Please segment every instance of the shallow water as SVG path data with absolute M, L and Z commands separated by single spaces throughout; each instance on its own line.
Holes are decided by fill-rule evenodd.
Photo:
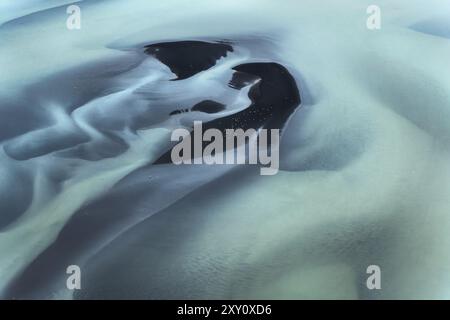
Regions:
M 450 152 L 450 19 L 450 5 L 440 1 L 378 0 L 383 21 L 379 30 L 366 29 L 368 1 L 297 0 L 283 1 L 198 1 L 194 4 L 184 1 L 81 1 L 81 30 L 67 30 L 65 1 L 1 1 L 0 10 L 0 287 L 2 298 L 347 298 L 449 298 L 450 292 Z M 279 173 L 273 176 L 260 176 L 258 166 L 236 165 L 172 165 L 159 159 L 171 149 L 170 131 L 198 120 L 226 128 L 237 119 L 249 126 L 282 128 Z M 264 75 L 248 66 L 278 66 L 287 73 L 272 83 L 273 72 L 261 88 L 263 99 L 255 100 L 251 93 Z M 73 291 L 66 289 L 67 265 L 78 264 L 82 271 L 82 290 Z M 382 290 L 367 290 L 367 266 L 379 265 L 382 273 Z M 187 51 L 173 46 L 188 41 L 198 43 Z M 264 110 L 266 99 L 274 109 Z

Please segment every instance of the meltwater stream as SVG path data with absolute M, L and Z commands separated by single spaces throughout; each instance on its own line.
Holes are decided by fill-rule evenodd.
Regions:
M 450 71 L 447 58 L 450 52 L 449 23 L 450 5 L 439 1 L 377 1 L 382 11 L 382 29 L 369 31 L 366 26 L 368 1 L 254 0 L 214 2 L 206 1 L 78 1 L 82 15 L 81 30 L 66 29 L 68 1 L 6 1 L 0 5 L 0 252 L 0 293 L 2 299 L 49 298 L 69 299 L 262 298 L 448 298 L 450 293 L 450 237 L 447 230 L 450 226 Z M 258 165 L 172 165 L 170 133 L 177 128 L 191 129 L 194 121 L 202 121 L 205 129 L 270 128 L 281 129 L 280 170 L 275 176 L 260 176 Z M 382 291 L 366 289 L 367 268 L 377 264 L 382 270 Z M 68 290 L 66 267 L 77 264 L 82 269 L 82 290 Z

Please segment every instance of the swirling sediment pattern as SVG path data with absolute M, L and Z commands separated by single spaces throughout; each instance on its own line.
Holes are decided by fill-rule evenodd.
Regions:
M 66 29 L 68 1 L 17 1 L 1 1 L 0 11 L 0 299 L 131 299 L 334 298 L 367 299 L 450 298 L 450 196 L 450 32 L 450 5 L 441 1 L 376 0 L 382 11 L 382 29 L 368 31 L 366 9 L 371 3 L 364 1 L 263 0 L 195 1 L 78 1 L 82 15 L 81 30 Z M 191 129 L 194 121 L 202 121 L 204 129 L 281 129 L 280 170 L 275 176 L 260 176 L 258 165 L 172 165 L 170 133 L 177 128 Z M 82 268 L 82 290 L 66 289 L 66 267 L 75 264 Z M 380 265 L 383 290 L 367 290 L 366 283 L 368 265 Z

